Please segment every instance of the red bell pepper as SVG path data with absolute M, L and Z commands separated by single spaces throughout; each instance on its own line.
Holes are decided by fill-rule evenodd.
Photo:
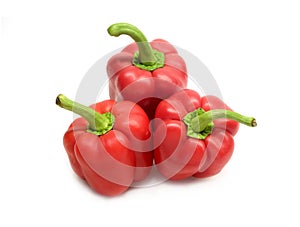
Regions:
M 192 90 L 184 89 L 164 100 L 157 106 L 155 117 L 163 120 L 156 124 L 154 135 L 154 143 L 156 147 L 154 153 L 155 162 L 160 173 L 168 179 L 174 180 L 178 180 L 193 176 L 199 178 L 212 176 L 220 172 L 229 160 L 233 152 L 234 146 L 233 136 L 237 133 L 239 126 L 239 122 L 249 126 L 256 126 L 256 122 L 254 118 L 250 117 L 246 117 L 234 112 L 218 98 L 214 96 L 206 96 L 202 97 L 196 92 Z
M 125 23 L 112 24 L 108 29 L 108 33 L 112 36 L 118 36 L 124 34 L 128 35 L 136 42 L 127 46 L 119 53 L 110 58 L 107 65 L 107 72 L 109 79 L 109 88 L 110 98 L 116 100 L 129 100 L 139 104 L 146 112 L 151 120 L 154 116 L 156 107 L 161 100 L 168 97 L 177 91 L 187 86 L 187 71 L 185 62 L 179 55 L 177 51 L 171 44 L 164 40 L 160 39 L 156 39 L 149 43 L 144 35 L 139 29 L 132 25 Z
M 103 101 L 87 107 L 72 101 L 63 95 L 57 95 L 56 104 L 63 108 L 74 112 L 82 117 L 75 119 L 66 132 L 63 139 L 63 143 L 72 167 L 76 174 L 86 181 L 95 191 L 103 195 L 112 196 L 120 194 L 127 190 L 133 182 L 145 179 L 149 173 L 153 164 L 153 152 L 149 150 L 150 139 L 149 120 L 143 109 L 136 104 L 129 101 L 117 102 L 110 100 Z

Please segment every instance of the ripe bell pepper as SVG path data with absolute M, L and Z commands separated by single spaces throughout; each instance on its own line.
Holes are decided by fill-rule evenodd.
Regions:
M 58 95 L 56 99 L 56 104 L 63 108 L 74 112 L 82 117 L 75 119 L 64 135 L 63 143 L 73 169 L 75 173 L 87 182 L 90 187 L 100 194 L 111 196 L 117 195 L 122 193 L 128 189 L 134 181 L 139 181 L 145 179 L 149 173 L 151 169 L 153 161 L 153 153 L 149 150 L 150 139 L 149 120 L 143 109 L 136 104 L 129 101 L 117 102 L 112 100 L 108 100 L 94 104 L 89 107 L 84 106 L 69 99 L 63 95 Z
M 157 106 L 155 117 L 163 120 L 155 125 L 154 140 L 154 144 L 156 147 L 154 151 L 154 159 L 158 169 L 162 175 L 171 180 L 179 180 L 193 176 L 199 178 L 209 177 L 219 173 L 229 160 L 232 155 L 234 148 L 234 143 L 233 136 L 238 132 L 240 122 L 248 126 L 256 126 L 256 120 L 251 117 L 246 117 L 234 112 L 218 98 L 214 96 L 206 96 L 202 97 L 196 92 L 192 90 L 184 89 L 164 100 Z
M 112 24 L 108 29 L 108 33 L 112 36 L 118 36 L 124 34 L 129 36 L 136 42 L 127 46 L 119 53 L 110 58 L 107 65 L 107 72 L 109 79 L 109 88 L 110 98 L 116 100 L 128 100 L 139 104 L 145 111 L 150 119 L 153 119 L 156 107 L 161 100 L 168 97 L 177 91 L 187 86 L 187 71 L 185 62 L 179 55 L 177 51 L 171 44 L 164 40 L 160 39 L 156 39 L 149 43 L 143 33 L 135 26 L 125 23 Z

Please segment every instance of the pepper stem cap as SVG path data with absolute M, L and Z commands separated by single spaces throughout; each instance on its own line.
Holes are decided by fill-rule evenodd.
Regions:
M 94 134 L 99 136 L 104 134 L 111 130 L 113 127 L 114 122 L 115 118 L 114 117 L 110 112 L 108 112 L 101 114 L 96 111 L 93 109 L 71 100 L 64 95 L 63 94 L 59 94 L 56 99 L 56 105 L 60 106 L 62 108 L 73 112 L 81 116 L 87 120 L 88 124 L 87 131 Z

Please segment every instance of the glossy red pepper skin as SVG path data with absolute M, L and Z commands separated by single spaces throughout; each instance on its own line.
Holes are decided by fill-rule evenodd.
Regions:
M 134 53 L 138 51 L 138 47 L 135 42 L 126 47 L 119 53 L 115 55 L 108 61 L 107 68 L 107 72 L 109 79 L 109 93 L 111 99 L 120 100 L 129 100 L 138 103 L 146 112 L 151 120 L 154 116 L 156 107 L 161 100 L 166 98 L 183 88 L 185 88 L 187 84 L 187 71 L 185 62 L 172 45 L 166 41 L 161 39 L 157 39 L 150 42 L 152 49 L 164 53 L 165 59 L 164 66 L 151 71 L 144 70 L 137 67 L 132 64 L 132 60 L 134 56 Z
M 111 100 L 107 100 L 90 106 L 94 110 L 101 114 L 108 112 L 112 113 L 115 118 L 113 129 L 104 134 L 99 136 L 87 131 L 88 123 L 85 119 L 81 117 L 75 120 L 70 126 L 64 136 L 63 140 L 64 146 L 69 158 L 72 167 L 74 171 L 78 176 L 87 181 L 91 188 L 98 193 L 109 196 L 113 196 L 118 195 L 124 192 L 130 187 L 133 182 L 145 179 L 148 175 L 151 169 L 153 161 L 153 151 L 143 152 L 139 149 L 149 149 L 149 139 L 151 134 L 149 128 L 149 120 L 143 109 L 134 103 L 128 101 L 118 102 Z
M 163 121 L 155 126 L 154 139 L 154 143 L 156 146 L 154 153 L 154 159 L 158 169 L 162 175 L 171 180 L 180 180 L 192 176 L 200 178 L 212 176 L 220 172 L 229 160 L 233 152 L 234 146 L 233 136 L 237 133 L 239 127 L 239 123 L 233 120 L 225 119 L 220 119 L 214 120 L 214 127 L 212 133 L 203 140 L 192 138 L 187 135 L 187 128 L 183 121 L 185 115 L 201 107 L 206 111 L 213 109 L 225 109 L 229 110 L 231 109 L 218 98 L 214 96 L 207 96 L 201 97 L 197 92 L 188 89 L 184 89 L 164 100 L 157 106 L 155 117 Z M 164 138 L 162 142 L 160 138 Z

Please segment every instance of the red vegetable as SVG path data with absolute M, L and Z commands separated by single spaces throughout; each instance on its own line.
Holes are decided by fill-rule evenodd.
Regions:
M 90 108 L 70 100 L 63 95 L 59 95 L 56 100 L 56 104 L 63 108 L 74 112 L 82 116 L 74 121 L 70 126 L 64 136 L 64 145 L 72 167 L 76 174 L 86 181 L 95 191 L 104 195 L 111 196 L 117 195 L 122 193 L 128 189 L 134 181 L 142 180 L 146 178 L 150 171 L 153 161 L 153 156 L 151 151 L 149 152 L 150 131 L 149 130 L 149 120 L 143 109 L 134 103 L 128 101 L 116 102 L 112 100 L 108 100 L 94 104 Z
M 110 79 L 109 86 L 110 98 L 116 100 L 129 100 L 138 103 L 146 112 L 150 119 L 153 119 L 156 107 L 161 100 L 168 97 L 177 91 L 187 86 L 187 72 L 185 62 L 178 54 L 176 50 L 171 44 L 164 40 L 160 39 L 156 39 L 149 44 L 146 38 L 140 30 L 134 26 L 126 23 L 118 23 L 110 26 L 108 29 L 109 34 L 113 36 L 118 36 L 124 34 L 129 35 L 136 42 L 126 47 L 119 53 L 113 56 L 109 61 L 107 65 L 107 72 Z
M 173 180 L 179 180 L 192 176 L 200 178 L 212 176 L 220 172 L 229 160 L 232 154 L 234 147 L 234 143 L 233 136 L 237 133 L 239 126 L 239 122 L 251 126 L 256 126 L 256 122 L 254 118 L 243 116 L 234 112 L 218 98 L 214 96 L 207 96 L 201 97 L 196 91 L 185 89 L 174 94 L 167 99 L 161 101 L 156 110 L 155 117 L 163 120 L 157 124 L 154 134 L 154 144 L 157 146 L 154 152 L 154 157 L 158 170 L 167 178 Z

